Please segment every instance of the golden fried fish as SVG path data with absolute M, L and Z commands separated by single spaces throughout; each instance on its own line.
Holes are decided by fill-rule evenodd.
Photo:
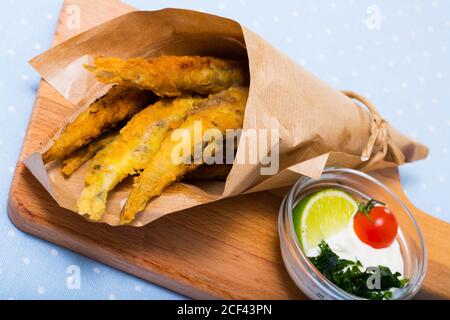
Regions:
M 75 151 L 63 159 L 61 169 L 63 174 L 67 177 L 71 176 L 72 174 L 88 161 L 94 157 L 100 150 L 104 149 L 107 145 L 113 141 L 118 134 L 118 132 L 111 132 L 101 136 L 90 143 L 86 146 Z
M 93 103 L 72 122 L 66 126 L 61 135 L 43 155 L 44 164 L 60 158 L 64 157 L 93 140 L 109 129 L 115 126 L 119 123 L 130 118 L 143 108 L 149 105 L 154 98 L 154 94 L 149 91 L 144 91 L 134 88 L 130 88 L 119 86 L 115 86 L 104 96 Z
M 100 220 L 105 211 L 108 192 L 129 175 L 133 175 L 144 169 L 150 159 L 159 149 L 161 143 L 169 130 L 178 126 L 187 118 L 188 114 L 198 107 L 197 104 L 202 98 L 183 97 L 175 99 L 162 99 L 153 105 L 146 108 L 133 117 L 121 131 L 119 136 L 117 137 L 94 157 L 90 166 L 90 170 L 85 178 L 85 187 L 77 203 L 79 213 L 88 215 L 90 219 L 95 221 Z
M 136 181 L 129 196 L 128 200 L 121 213 L 121 224 L 127 224 L 134 220 L 137 213 L 144 210 L 149 200 L 161 194 L 165 188 L 182 177 L 182 176 L 198 167 L 201 163 L 190 163 L 173 161 L 173 150 L 180 147 L 180 142 L 173 139 L 170 133 L 163 141 L 159 150 L 150 161 L 141 175 Z M 184 123 L 180 126 L 179 130 L 185 130 L 188 134 L 189 139 L 183 139 L 181 143 L 184 150 L 190 150 L 190 155 L 183 155 L 188 159 L 194 158 L 195 150 L 199 145 L 202 149 L 213 141 L 204 141 L 202 136 L 194 133 L 196 125 L 200 124 L 203 133 L 209 129 L 214 129 L 219 130 L 222 135 L 225 135 L 227 129 L 239 129 L 243 126 L 244 112 L 248 95 L 248 88 L 235 87 L 211 96 L 202 103 L 202 107 L 196 112 L 188 117 Z
M 178 96 L 187 93 L 210 94 L 219 92 L 226 89 L 231 86 L 240 86 L 247 85 L 249 80 L 248 69 L 247 63 L 210 57 L 188 56 L 163 56 L 151 59 L 137 58 L 126 60 L 109 57 L 97 57 L 94 62 L 93 66 L 86 65 L 85 67 L 100 81 L 107 84 L 111 83 L 140 88 L 150 90 L 160 96 Z

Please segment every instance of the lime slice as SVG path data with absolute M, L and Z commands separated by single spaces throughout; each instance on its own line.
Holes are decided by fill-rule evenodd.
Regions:
M 305 253 L 311 248 L 317 247 L 320 242 L 346 228 L 352 217 L 357 211 L 358 205 L 354 198 L 344 191 L 337 189 L 324 189 L 306 197 L 293 209 L 293 220 L 296 233 Z

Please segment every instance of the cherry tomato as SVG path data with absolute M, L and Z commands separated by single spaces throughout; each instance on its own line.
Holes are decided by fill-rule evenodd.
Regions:
M 379 249 L 389 247 L 394 241 L 397 235 L 398 229 L 398 223 L 393 213 L 389 209 L 384 206 L 375 205 L 378 201 L 372 200 L 367 203 L 361 204 L 358 213 L 354 216 L 353 227 L 356 234 L 360 240 L 374 248 Z

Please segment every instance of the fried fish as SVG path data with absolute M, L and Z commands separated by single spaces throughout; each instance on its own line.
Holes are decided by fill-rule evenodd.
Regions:
M 105 211 L 108 193 L 120 182 L 128 176 L 136 174 L 143 170 L 153 155 L 159 150 L 161 143 L 169 130 L 178 127 L 197 106 L 202 97 L 181 97 L 176 99 L 163 99 L 141 111 L 130 120 L 117 137 L 93 158 L 90 169 L 85 178 L 85 186 L 77 203 L 79 213 L 88 215 L 90 219 L 95 221 L 100 220 Z
M 88 161 L 94 157 L 100 150 L 104 149 L 107 145 L 113 141 L 118 134 L 118 132 L 109 132 L 96 139 L 90 143 L 86 146 L 79 149 L 73 152 L 69 155 L 63 159 L 61 169 L 63 174 L 67 177 L 69 177 L 77 170 Z
M 175 162 L 173 156 L 174 148 L 179 148 L 181 142 L 183 150 L 189 150 L 190 154 L 182 155 L 188 159 L 195 158 L 195 151 L 199 145 L 202 149 L 215 141 L 203 141 L 202 135 L 195 134 L 196 125 L 200 124 L 203 132 L 209 129 L 219 130 L 222 135 L 225 135 L 227 129 L 238 129 L 242 128 L 246 103 L 248 95 L 248 88 L 234 87 L 217 94 L 210 96 L 195 113 L 189 116 L 179 129 L 188 133 L 188 139 L 183 139 L 182 142 L 174 141 L 170 133 L 163 141 L 159 150 L 150 161 L 141 175 L 137 178 L 126 203 L 121 213 L 121 224 L 127 224 L 134 220 L 137 213 L 144 210 L 149 200 L 161 194 L 165 188 L 202 164 L 201 162 Z
M 104 96 L 93 103 L 72 122 L 66 126 L 61 135 L 43 155 L 43 159 L 44 163 L 48 163 L 54 160 L 65 157 L 79 148 L 84 146 L 112 127 L 125 120 L 129 119 L 143 108 L 149 105 L 154 100 L 154 94 L 149 91 L 144 91 L 134 88 L 130 88 L 119 86 L 115 86 Z
M 110 57 L 97 57 L 92 66 L 86 65 L 86 69 L 90 71 L 101 82 L 108 84 L 112 83 L 126 86 L 130 86 L 153 91 L 156 94 L 160 96 L 178 96 L 183 94 L 194 93 L 206 95 L 219 92 L 226 89 L 231 86 L 241 86 L 248 85 L 249 78 L 247 63 L 210 57 L 188 56 L 161 56 L 161 57 L 149 59 L 137 58 L 126 60 Z

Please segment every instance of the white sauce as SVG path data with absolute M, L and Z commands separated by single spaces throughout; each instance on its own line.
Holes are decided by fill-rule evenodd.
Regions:
M 395 240 L 388 248 L 376 249 L 366 244 L 360 240 L 354 231 L 353 226 L 353 218 L 345 229 L 336 234 L 325 239 L 325 242 L 330 246 L 331 250 L 337 254 L 340 258 L 355 261 L 360 260 L 364 268 L 370 267 L 374 267 L 379 265 L 389 267 L 393 273 L 398 272 L 403 275 L 404 263 L 398 242 Z M 316 247 L 308 250 L 307 255 L 309 257 L 319 256 L 320 252 L 320 248 Z

